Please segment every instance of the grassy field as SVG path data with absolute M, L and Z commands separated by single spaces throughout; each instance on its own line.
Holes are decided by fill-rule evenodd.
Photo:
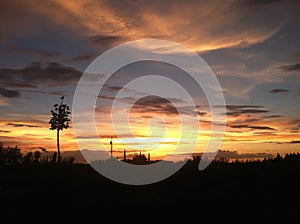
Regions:
M 138 211 L 152 216 L 158 213 L 174 216 L 186 214 L 191 216 L 195 211 L 207 218 L 225 218 L 251 219 L 282 216 L 290 217 L 299 211 L 300 193 L 299 189 L 300 165 L 300 159 L 287 160 L 240 163 L 214 162 L 208 168 L 201 172 L 197 170 L 198 162 L 191 160 L 178 172 L 164 181 L 144 186 L 133 186 L 116 183 L 102 176 L 86 164 L 45 164 L 1 166 L 0 171 L 0 189 L 1 211 L 4 215 L 22 211 L 34 212 L 38 214 L 48 214 L 55 211 L 66 217 L 73 216 L 88 217 L 106 211 L 122 212 L 126 211 L 134 213 Z

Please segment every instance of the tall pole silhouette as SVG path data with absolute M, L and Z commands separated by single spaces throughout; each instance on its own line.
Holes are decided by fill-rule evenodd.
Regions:
M 111 149 L 111 158 L 113 155 L 113 147 L 112 136 L 111 139 L 110 143 Z

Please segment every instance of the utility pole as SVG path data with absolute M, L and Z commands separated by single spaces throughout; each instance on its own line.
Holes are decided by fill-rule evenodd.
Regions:
M 111 148 L 111 159 L 113 155 L 113 147 L 112 136 L 111 138 L 110 144 Z

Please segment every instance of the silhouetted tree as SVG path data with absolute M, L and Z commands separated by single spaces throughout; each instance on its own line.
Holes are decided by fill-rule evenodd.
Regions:
M 33 155 L 34 159 L 34 161 L 38 163 L 41 157 L 41 152 L 39 151 L 35 151 Z
M 12 147 L 3 147 L 3 144 L 1 144 L 0 147 L 0 164 L 9 165 L 16 165 L 22 163 L 23 159 L 23 156 L 21 152 L 20 148 L 16 147 L 18 146 Z
M 31 152 L 29 152 L 23 156 L 23 162 L 26 164 L 30 164 L 32 157 L 33 153 Z
M 277 161 L 283 160 L 282 159 L 282 158 L 280 154 L 278 153 L 277 152 L 275 159 Z
M 60 162 L 61 160 L 60 150 L 59 135 L 61 130 L 69 128 L 69 120 L 70 122 L 69 115 L 71 114 L 69 106 L 63 103 L 64 96 L 62 96 L 60 105 L 56 104 L 54 106 L 54 110 L 51 110 L 52 117 L 51 118 L 49 122 L 50 126 L 50 130 L 57 130 L 57 161 Z
M 49 162 L 54 163 L 55 163 L 57 158 L 57 154 L 55 151 L 51 157 L 51 161 Z

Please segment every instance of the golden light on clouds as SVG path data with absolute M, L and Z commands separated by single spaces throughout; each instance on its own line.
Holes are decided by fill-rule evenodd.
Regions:
M 175 1 L 171 3 L 168 1 L 158 3 L 152 2 L 137 2 L 123 1 L 116 3 L 113 1 L 74 1 L 70 0 L 64 1 L 53 0 L 43 4 L 39 4 L 34 1 L 27 1 L 22 3 L 25 8 L 35 13 L 43 16 L 54 21 L 60 26 L 64 26 L 68 28 L 79 32 L 83 32 L 88 36 L 98 36 L 104 39 L 111 40 L 116 43 L 143 38 L 156 38 L 165 39 L 179 43 L 199 52 L 224 48 L 240 46 L 244 47 L 259 43 L 273 36 L 282 27 L 282 21 L 272 18 L 266 17 L 264 21 L 266 25 L 257 23 L 256 19 L 249 20 L 245 15 L 238 11 L 233 11 L 229 8 L 233 1 L 225 1 L 221 4 L 229 7 L 221 8 L 219 1 L 199 2 L 190 2 Z M 258 17 L 261 16 L 258 12 Z
M 213 70 L 220 82 L 224 94 L 230 103 L 227 116 L 225 132 L 221 149 L 236 150 L 243 152 L 253 152 L 257 150 L 272 152 L 278 151 L 289 152 L 299 151 L 299 133 L 300 129 L 298 112 L 299 106 L 299 67 L 298 36 L 299 7 L 295 2 L 283 1 L 221 1 L 176 1 L 93 1 L 53 0 L 42 2 L 35 0 L 21 1 L 11 0 L 2 5 L 0 25 L 4 29 L 0 36 L 2 53 L 0 73 L 1 80 L 0 87 L 0 140 L 11 146 L 17 145 L 29 149 L 35 146 L 43 146 L 51 150 L 56 150 L 56 132 L 49 130 L 50 106 L 58 95 L 63 94 L 71 101 L 74 93 L 72 88 L 76 85 L 83 70 L 100 53 L 120 43 L 144 38 L 163 39 L 176 42 L 189 48 L 201 55 Z M 110 136 L 113 136 L 116 149 L 121 154 L 124 149 L 154 151 L 156 156 L 167 154 L 177 146 L 181 138 L 180 118 L 172 111 L 160 107 L 160 103 L 155 104 L 142 105 L 130 111 L 130 129 L 126 128 L 127 123 L 121 120 L 117 125 L 120 132 L 117 136 L 111 124 L 110 108 L 105 104 L 95 105 L 98 136 L 89 135 L 89 127 L 86 127 L 86 133 L 80 137 L 80 141 L 93 145 L 100 136 L 107 150 L 110 150 Z M 211 136 L 211 120 L 210 113 L 201 97 L 199 105 L 204 107 L 199 110 L 199 133 L 195 152 L 203 152 Z M 61 150 L 78 150 L 77 144 L 72 128 L 61 132 Z M 111 94 L 119 88 L 122 79 L 135 76 L 140 70 L 130 71 L 123 77 L 119 76 L 115 86 L 107 86 L 106 94 L 98 98 L 106 102 L 115 98 Z M 141 46 L 141 50 L 147 47 L 162 55 L 178 53 L 178 49 L 167 46 Z M 182 144 L 188 149 L 191 128 L 186 128 Z M 177 100 L 179 108 L 186 106 L 181 98 Z M 186 84 L 186 80 L 176 73 L 175 76 Z M 173 75 L 173 69 L 162 71 Z M 162 140 L 158 148 L 152 149 Z M 126 104 L 126 99 L 117 99 L 122 101 Z M 136 92 L 135 99 L 140 96 Z M 200 97 L 195 93 L 195 99 Z

